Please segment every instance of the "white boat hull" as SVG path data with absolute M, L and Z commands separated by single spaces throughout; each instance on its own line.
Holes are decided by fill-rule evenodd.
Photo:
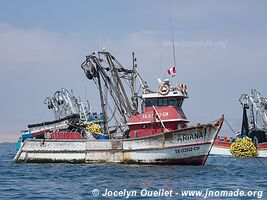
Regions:
M 213 146 L 210 152 L 210 156 L 217 157 L 232 157 L 232 154 L 230 152 L 230 147 L 225 147 L 214 145 Z M 259 146 L 257 149 L 257 157 L 266 158 L 267 158 L 267 149 L 264 147 Z M 264 146 L 266 146 L 265 144 Z
M 215 146 L 214 144 L 210 152 L 210 156 L 217 156 L 226 157 L 230 157 L 232 156 L 230 152 L 230 148 Z
M 222 119 L 215 124 L 202 125 L 197 127 L 192 127 L 184 129 L 141 138 L 126 139 L 92 140 L 39 140 L 35 139 L 25 140 L 13 161 L 15 162 L 70 162 L 89 163 L 104 162 L 127 163 L 150 164 L 179 164 L 204 165 L 208 156 L 214 141 L 220 129 L 222 123 Z
M 257 153 L 258 152 L 257 158 L 258 157 L 260 157 L 267 158 L 267 149 L 258 149 Z

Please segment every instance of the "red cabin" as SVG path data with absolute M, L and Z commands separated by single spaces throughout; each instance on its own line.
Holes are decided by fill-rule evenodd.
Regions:
M 157 134 L 161 133 L 175 130 L 186 127 L 188 122 L 189 122 L 186 117 L 182 109 L 182 104 L 184 99 L 188 98 L 186 91 L 179 88 L 172 88 L 167 84 L 162 84 L 160 88 L 158 93 L 143 94 L 142 97 L 144 101 L 143 108 L 143 113 L 135 115 L 130 117 L 127 123 L 130 129 L 130 138 L 148 136 L 153 134 Z

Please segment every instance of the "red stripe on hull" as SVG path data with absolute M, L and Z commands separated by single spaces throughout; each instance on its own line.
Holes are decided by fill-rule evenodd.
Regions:
M 43 130 L 45 131 L 33 132 L 32 135 L 34 137 L 41 136 L 47 132 L 49 131 L 47 130 Z
M 258 149 L 265 150 L 267 150 L 267 143 L 260 143 L 262 144 L 258 144 Z
M 232 142 L 219 141 L 215 141 L 214 144 L 214 146 L 221 147 L 230 148 L 232 143 Z

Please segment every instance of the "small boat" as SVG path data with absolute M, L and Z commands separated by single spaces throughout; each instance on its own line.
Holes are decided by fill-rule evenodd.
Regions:
M 217 137 L 211 150 L 210 155 L 210 156 L 215 157 L 232 157 L 232 155 L 230 151 L 231 146 L 233 142 L 233 141 L 226 140 L 220 139 L 218 138 L 230 138 L 228 137 Z M 259 143 L 257 146 L 257 157 L 261 157 L 266 158 L 267 156 L 267 142 L 263 142 L 265 143 Z
M 218 156 L 223 157 L 230 157 L 232 156 L 230 152 L 230 148 L 233 142 L 232 138 L 230 137 L 217 136 L 217 137 L 211 150 L 210 155 L 210 156 L 214 157 Z
M 105 50 L 86 56 L 86 60 L 81 64 L 86 76 L 89 80 L 93 80 L 99 90 L 100 101 L 102 112 L 101 114 L 97 114 L 93 117 L 78 105 L 73 107 L 77 107 L 77 112 L 83 110 L 83 114 L 80 112 L 80 122 L 75 125 L 77 127 L 76 132 L 80 133 L 81 137 L 76 137 L 70 136 L 73 131 L 69 129 L 65 129 L 65 135 L 59 131 L 54 130 L 47 136 L 41 139 L 35 138 L 27 138 L 21 145 L 13 162 L 56 162 L 89 163 L 105 162 L 120 163 L 151 164 L 171 164 L 194 165 L 204 165 L 208 157 L 214 141 L 220 130 L 224 120 L 223 116 L 214 122 L 193 126 L 188 125 L 189 121 L 183 111 L 182 106 L 184 100 L 188 98 L 187 89 L 186 85 L 182 84 L 178 85 L 172 85 L 168 79 L 162 81 L 158 78 L 159 86 L 156 91 L 151 90 L 137 71 L 136 59 L 133 53 L 133 69 L 127 69 L 122 66 L 115 57 Z M 127 81 L 130 88 L 127 91 L 123 83 Z M 176 69 L 172 68 L 169 72 L 174 73 Z M 136 80 L 139 80 L 139 89 L 138 89 Z M 48 102 L 55 102 L 53 99 Z M 139 94 L 140 89 L 143 93 Z M 48 106 L 52 108 L 57 106 Z M 109 115 L 108 110 L 111 111 Z

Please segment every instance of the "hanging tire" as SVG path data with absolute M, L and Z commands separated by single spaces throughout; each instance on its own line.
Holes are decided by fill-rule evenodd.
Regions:
M 55 107 L 53 105 L 49 100 L 48 105 L 48 109 L 53 109 Z
M 90 72 L 93 77 L 97 77 L 97 72 L 95 67 L 93 66 L 91 66 Z

